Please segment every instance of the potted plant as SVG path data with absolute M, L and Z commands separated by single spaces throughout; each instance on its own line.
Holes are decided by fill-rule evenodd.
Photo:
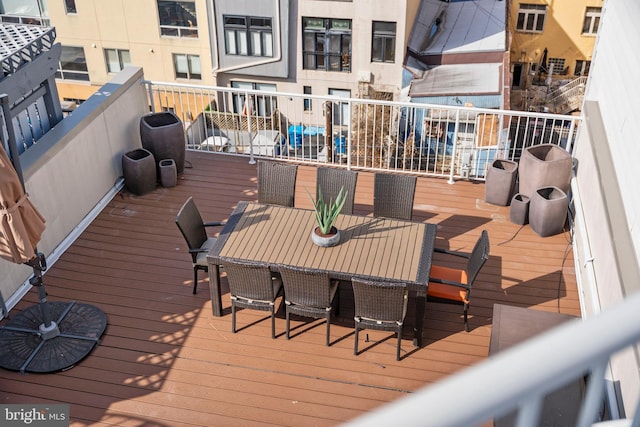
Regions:
M 313 196 L 308 192 L 313 204 L 317 226 L 313 229 L 311 234 L 313 242 L 319 246 L 326 247 L 333 246 L 339 243 L 340 237 L 339 230 L 335 227 L 335 223 L 345 203 L 347 194 L 342 186 L 335 200 L 330 199 L 328 204 L 324 199 L 320 190 L 318 192 L 318 199 L 314 200 Z

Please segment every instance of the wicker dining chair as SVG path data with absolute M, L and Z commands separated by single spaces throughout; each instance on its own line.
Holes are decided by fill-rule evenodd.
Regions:
M 357 278 L 353 278 L 352 281 L 355 304 L 355 332 L 354 355 L 358 355 L 359 329 L 371 329 L 387 331 L 394 331 L 397 335 L 397 346 L 396 359 L 400 361 L 402 329 L 407 310 L 408 296 L 408 289 L 406 284 L 377 282 Z
M 290 314 L 294 314 L 315 319 L 326 318 L 326 345 L 330 347 L 330 323 L 333 303 L 336 299 L 336 313 L 339 313 L 339 281 L 330 279 L 328 272 L 291 267 L 281 267 L 279 271 L 283 282 L 286 314 L 286 338 L 290 339 Z
M 470 295 L 475 280 L 482 267 L 489 257 L 490 244 L 487 231 L 483 230 L 472 251 L 470 254 L 437 248 L 433 251 L 464 258 L 468 260 L 464 268 L 458 269 L 436 265 L 432 265 L 430 275 L 427 293 L 427 301 L 445 303 L 451 303 L 463 306 L 463 311 L 465 331 L 469 333 L 468 316 L 468 311 L 470 303 Z
M 347 195 L 345 203 L 342 209 L 341 213 L 346 214 L 353 214 L 354 201 L 356 188 L 357 172 L 345 169 L 318 167 L 317 172 L 316 199 L 317 200 L 321 191 L 324 201 L 336 200 L 341 188 L 343 188 Z
M 215 226 L 224 226 L 225 222 L 203 222 L 201 215 L 192 197 L 189 197 L 180 209 L 176 217 L 175 221 L 188 246 L 189 252 L 192 258 L 193 274 L 193 294 L 197 293 L 198 274 L 198 270 L 202 270 L 208 272 L 207 254 L 217 239 L 213 237 L 208 237 L 206 227 Z M 220 274 L 217 267 L 215 274 Z
M 258 161 L 258 203 L 273 204 L 290 207 L 294 207 L 295 191 L 295 186 L 297 174 L 297 165 L 268 161 Z
M 412 215 L 417 178 L 415 176 L 383 173 L 376 173 L 374 176 L 374 190 L 373 211 L 374 217 L 383 217 L 410 220 L 412 219 Z
M 229 286 L 232 309 L 232 333 L 236 333 L 236 311 L 237 307 L 263 311 L 269 311 L 271 314 L 271 320 L 272 338 L 275 338 L 275 306 L 276 300 L 282 291 L 282 281 L 279 277 L 274 276 L 267 264 L 243 262 L 234 260 L 224 259 L 222 263 L 224 269 L 226 273 Z

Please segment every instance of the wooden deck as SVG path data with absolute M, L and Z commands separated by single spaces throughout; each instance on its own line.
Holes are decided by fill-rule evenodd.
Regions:
M 68 371 L 52 374 L 26 374 L 0 370 L 0 403 L 71 403 L 71 425 L 168 426 L 254 425 L 319 426 L 337 425 L 483 360 L 488 354 L 493 304 L 498 303 L 575 315 L 581 314 L 569 233 L 540 239 L 529 228 L 510 223 L 508 208 L 485 204 L 483 183 L 459 182 L 450 186 L 445 180 L 418 178 L 414 219 L 438 224 L 436 246 L 469 252 L 483 228 L 489 231 L 492 255 L 480 274 L 472 296 L 469 333 L 464 332 L 461 307 L 427 302 L 423 348 L 413 348 L 408 332 L 402 344 L 403 360 L 395 361 L 395 341 L 389 333 L 365 330 L 371 342 L 360 344 L 361 355 L 353 356 L 352 298 L 341 297 L 341 315 L 331 327 L 332 347 L 324 346 L 324 325 L 321 321 L 292 323 L 295 327 L 291 341 L 285 339 L 283 309 L 277 319 L 277 339 L 271 340 L 268 313 L 245 310 L 238 313 L 238 334 L 231 334 L 230 301 L 222 275 L 224 317 L 212 317 L 207 278 L 202 273 L 197 295 L 191 295 L 191 263 L 184 242 L 173 220 L 186 197 L 193 195 L 205 220 L 225 220 L 239 200 L 257 201 L 256 168 L 241 157 L 189 152 L 187 167 L 176 188 L 160 188 L 142 197 L 122 192 L 116 196 L 74 244 L 44 275 L 50 300 L 72 300 L 96 305 L 107 314 L 109 323 L 100 343 L 88 357 Z M 354 214 L 372 213 L 373 174 L 359 172 Z M 312 207 L 306 191 L 315 189 L 315 167 L 299 166 L 295 206 Z M 37 303 L 36 293 L 32 289 L 11 314 Z M 433 263 L 444 262 L 437 253 Z

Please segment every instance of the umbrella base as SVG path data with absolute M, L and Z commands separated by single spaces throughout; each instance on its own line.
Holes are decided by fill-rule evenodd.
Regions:
M 70 368 L 89 354 L 97 344 L 107 325 L 106 315 L 99 309 L 91 305 L 72 302 L 45 302 L 33 306 L 12 317 L 6 325 L 0 328 L 0 367 L 13 371 L 44 373 L 55 372 Z M 45 327 L 42 314 L 42 309 L 48 310 L 53 320 L 49 327 Z

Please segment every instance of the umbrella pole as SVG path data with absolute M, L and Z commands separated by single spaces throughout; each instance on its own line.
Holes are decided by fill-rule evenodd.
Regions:
M 45 340 L 53 338 L 61 334 L 56 322 L 52 321 L 50 310 L 47 304 L 47 293 L 44 285 L 42 276 L 47 267 L 44 254 L 38 252 L 33 259 L 25 263 L 33 268 L 33 276 L 30 280 L 30 284 L 38 289 L 39 306 L 43 322 L 39 327 L 42 339 Z

